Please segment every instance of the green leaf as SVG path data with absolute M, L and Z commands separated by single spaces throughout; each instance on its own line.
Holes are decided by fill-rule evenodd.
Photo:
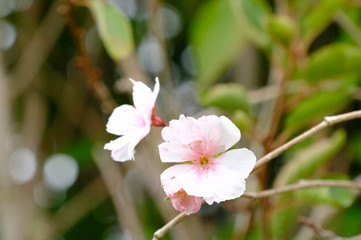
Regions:
M 255 43 L 261 47 L 265 48 L 269 46 L 270 42 L 269 37 L 267 33 L 267 22 L 270 15 L 272 11 L 267 1 L 261 0 L 241 0 L 243 1 L 235 0 L 230 0 L 230 1 L 235 9 L 240 9 L 240 18 L 239 18 L 242 29 L 250 40 Z
M 303 179 L 311 177 L 315 171 L 317 169 L 323 164 L 337 153 L 338 153 L 341 148 L 344 144 L 346 140 L 346 133 L 342 130 L 337 130 L 330 138 L 326 138 L 316 142 L 296 152 L 292 158 L 283 166 L 276 178 L 274 185 L 277 187 L 279 187 L 294 183 L 301 179 Z
M 274 213 L 272 217 L 272 221 L 270 221 L 271 227 L 272 239 L 290 239 L 285 236 L 289 234 L 288 230 L 295 228 L 294 227 L 297 223 L 297 221 L 295 221 L 302 211 L 302 207 L 296 206 L 292 206 L 291 208 L 288 204 L 287 206 L 277 205 L 282 208 L 275 211 L 271 211 Z M 263 238 L 258 238 L 261 239 Z
M 213 0 L 205 3 L 194 20 L 191 29 L 191 44 L 195 49 L 195 54 L 198 70 L 198 75 L 197 79 L 201 90 L 207 89 L 211 84 L 215 82 L 222 73 L 232 62 L 239 54 L 244 44 L 244 36 L 235 18 L 235 15 L 230 6 L 229 1 L 221 0 Z
M 304 127 L 321 121 L 322 117 L 334 114 L 341 110 L 343 108 L 348 105 L 351 100 L 351 91 L 346 88 L 340 88 L 333 91 L 327 91 L 317 92 L 313 95 L 304 100 L 299 104 L 286 116 L 285 121 L 285 128 L 292 133 L 298 131 Z
M 338 207 L 349 207 L 354 201 L 355 197 L 351 189 L 342 187 L 314 187 L 308 188 L 298 190 L 293 193 L 299 203 L 316 204 L 325 204 L 332 205 Z M 323 179 L 342 180 L 348 180 L 347 175 L 336 174 L 332 174 L 321 178 Z
M 133 40 L 131 24 L 125 15 L 117 8 L 101 0 L 90 0 L 89 3 L 89 7 L 92 13 L 96 23 L 99 33 L 101 39 L 108 53 L 113 60 L 118 61 L 127 58 L 133 50 Z
M 316 5 L 315 3 L 315 8 L 310 12 L 306 16 L 301 23 L 301 29 L 304 41 L 308 43 L 312 42 L 328 25 L 332 22 L 334 14 L 348 2 L 348 0 L 322 0 Z
M 230 111 L 234 111 L 240 109 L 247 112 L 248 110 L 248 104 L 246 96 L 246 91 L 241 84 L 233 83 L 221 83 L 223 84 L 218 84 L 206 91 L 201 100 L 202 104 L 206 106 L 212 106 L 217 107 L 223 110 Z
M 236 126 L 240 129 L 241 132 L 248 132 L 252 129 L 253 123 L 252 119 L 250 117 L 247 113 L 242 110 L 237 110 L 233 113 L 232 120 Z
M 354 204 L 350 207 L 344 210 L 339 212 L 330 219 L 329 224 L 324 228 L 331 229 L 338 235 L 343 236 L 354 236 L 360 234 L 361 225 L 361 221 L 359 220 L 361 215 L 361 205 L 359 201 L 358 203 Z
M 300 71 L 301 77 L 310 82 L 314 82 L 326 79 L 335 79 L 356 74 L 361 75 L 361 48 L 346 44 L 333 44 L 322 48 L 311 55 L 308 63 L 303 70 Z
M 286 16 L 281 16 L 283 15 L 277 16 L 278 15 L 270 17 L 267 25 L 267 29 L 270 36 L 274 41 L 284 46 L 289 46 L 296 34 L 296 26 L 292 19 Z

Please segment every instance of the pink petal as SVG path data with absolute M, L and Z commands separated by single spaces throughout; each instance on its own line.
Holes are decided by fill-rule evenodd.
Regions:
M 219 156 L 216 160 L 218 165 L 222 165 L 226 167 L 230 170 L 237 172 L 243 179 L 247 178 L 254 167 L 256 162 L 256 157 L 253 152 L 245 148 L 241 148 L 243 149 L 236 149 L 230 150 L 226 152 Z
M 175 165 L 168 168 L 164 171 L 163 172 L 160 177 L 162 186 L 167 195 L 176 193 L 177 192 L 181 189 L 182 189 L 182 176 L 188 172 L 189 172 L 192 167 L 192 165 L 184 164 L 178 164 L 180 165 Z
M 143 83 L 139 81 L 135 81 L 131 79 L 130 80 L 133 84 L 133 100 L 135 108 L 139 111 L 144 118 L 145 119 L 150 122 L 152 111 L 154 107 L 157 96 L 159 92 L 159 82 L 158 78 L 156 78 L 156 82 L 154 87 L 154 91 L 152 92 L 150 88 Z
M 188 153 L 192 150 L 188 147 L 188 145 L 181 144 L 177 142 L 164 142 L 158 146 L 160 155 L 160 158 L 162 162 L 182 162 L 191 161 L 192 159 L 188 157 L 192 154 Z
M 195 166 L 185 174 L 182 175 L 182 179 L 180 179 L 182 188 L 190 195 L 192 195 L 204 198 L 208 204 L 212 204 L 214 200 L 219 203 L 219 202 L 236 198 L 242 195 L 245 189 L 245 185 L 244 178 L 236 172 L 231 170 L 226 167 L 221 165 L 205 166 Z
M 137 131 L 140 129 L 145 128 L 144 132 L 148 127 L 150 130 L 150 125 L 149 123 L 147 124 L 142 116 L 133 106 L 127 105 L 122 105 L 114 109 L 110 117 L 106 126 L 107 130 L 107 132 L 117 135 L 124 135 L 128 134 L 133 131 Z
M 171 120 L 169 124 L 169 127 L 165 127 L 162 131 L 162 136 L 165 141 L 173 141 L 178 142 L 183 144 L 187 144 L 192 142 L 194 141 L 201 140 L 201 136 L 200 136 L 198 131 L 199 127 L 197 123 L 196 119 L 195 119 L 191 117 L 185 117 L 184 115 L 180 115 L 180 116 L 179 120 Z
M 188 215 L 198 212 L 200 210 L 202 202 L 202 198 L 197 197 L 188 195 L 187 194 L 184 190 L 181 190 L 171 195 L 168 195 L 170 198 L 173 206 L 177 211 L 182 212 Z
M 211 115 L 209 116 L 205 116 L 201 117 L 197 120 L 200 128 L 201 128 L 200 133 L 204 141 L 210 142 L 214 142 L 214 144 L 219 146 L 223 146 L 223 151 L 224 151 L 230 148 L 234 145 L 240 140 L 241 136 L 239 129 L 235 126 L 231 120 L 224 116 L 219 117 L 217 116 Z

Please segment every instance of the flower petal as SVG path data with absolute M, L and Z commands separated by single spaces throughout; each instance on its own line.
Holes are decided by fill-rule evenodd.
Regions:
M 200 136 L 198 131 L 199 127 L 197 123 L 196 119 L 195 119 L 191 117 L 185 117 L 184 115 L 180 115 L 180 116 L 179 120 L 171 120 L 169 123 L 169 127 L 167 127 L 163 128 L 162 132 L 162 136 L 165 141 L 173 141 L 178 142 L 183 144 L 187 144 L 192 142 L 194 141 L 201 140 L 201 136 Z
M 253 152 L 245 148 L 241 148 L 243 149 L 236 149 L 230 150 L 221 155 L 216 159 L 217 163 L 217 164 L 226 166 L 229 169 L 236 172 L 243 178 L 247 178 L 254 167 L 256 162 L 256 157 Z
M 198 212 L 200 210 L 202 202 L 202 198 L 188 195 L 187 194 L 184 190 L 181 190 L 169 196 L 171 200 L 173 206 L 176 210 L 184 213 L 188 215 Z
M 185 173 L 189 172 L 190 168 L 192 168 L 192 165 L 182 164 L 178 164 L 180 165 L 175 165 L 168 168 L 164 171 L 163 172 L 160 177 L 162 186 L 167 195 L 173 194 L 177 192 L 182 189 L 182 177 Z
M 137 131 L 140 129 L 145 128 L 144 130 L 145 132 L 147 128 L 150 128 L 150 124 L 147 124 L 144 119 L 141 115 L 133 106 L 129 105 L 121 105 L 113 110 L 112 114 L 109 118 L 106 128 L 107 132 L 117 135 L 125 135 L 130 133 L 133 131 Z M 148 131 L 145 135 L 150 131 L 148 129 Z
M 178 175 L 179 185 L 186 191 L 188 195 L 191 195 L 204 198 L 208 204 L 212 204 L 214 201 L 219 203 L 219 202 L 236 198 L 240 196 L 244 193 L 245 187 L 245 182 L 243 177 L 235 171 L 231 170 L 225 166 L 221 165 L 206 166 L 194 165 L 191 169 L 179 176 Z
M 151 118 L 152 111 L 154 107 L 157 96 L 159 92 L 159 81 L 157 77 L 153 92 L 152 93 L 151 89 L 142 82 L 138 81 L 135 81 L 131 79 L 130 80 L 133 84 L 133 100 L 135 108 L 141 113 L 144 118 L 145 119 L 150 122 Z
M 134 160 L 135 148 L 136 146 L 140 141 L 143 137 L 140 134 L 142 133 L 136 133 L 132 135 L 126 135 L 118 138 L 108 143 L 104 146 L 104 149 L 111 150 L 111 155 L 114 160 L 117 161 L 123 162 L 129 160 Z
M 212 142 L 216 145 L 220 146 L 224 146 L 224 151 L 230 148 L 234 145 L 240 140 L 241 136 L 239 129 L 235 125 L 231 120 L 224 116 L 219 117 L 217 116 L 212 115 L 208 116 L 203 116 L 197 119 L 200 129 L 200 133 L 202 136 L 203 141 Z
M 129 146 L 130 142 L 130 138 L 128 137 L 122 136 L 124 137 L 120 137 L 106 144 L 105 143 L 104 149 L 111 150 L 111 155 L 113 159 L 113 160 L 122 162 L 130 160 L 134 160 L 134 148 L 130 152 Z
M 160 155 L 160 158 L 162 162 L 182 162 L 191 161 L 192 159 L 190 158 L 191 154 L 189 153 L 191 149 L 186 145 L 178 143 L 179 142 L 164 142 L 158 146 Z

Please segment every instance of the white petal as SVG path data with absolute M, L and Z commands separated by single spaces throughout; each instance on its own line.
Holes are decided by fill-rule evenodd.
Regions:
M 163 172 L 160 177 L 163 188 L 167 195 L 173 194 L 177 192 L 182 189 L 182 185 L 181 187 L 182 181 L 182 176 L 187 172 L 188 172 L 192 165 L 182 164 L 178 164 L 180 165 L 175 165 L 171 167 L 170 167 Z
M 129 160 L 134 160 L 135 147 L 139 142 L 142 138 L 138 135 L 137 136 L 136 134 L 131 136 L 127 135 L 120 137 L 119 138 L 108 143 L 104 146 L 104 149 L 111 150 L 111 155 L 113 159 L 114 160 L 123 162 Z
M 243 195 L 244 192 L 246 188 L 246 184 L 244 179 L 240 179 L 238 183 L 240 184 L 237 186 L 233 186 L 232 185 L 233 189 L 229 188 L 223 188 L 222 186 L 218 186 L 218 189 L 216 189 L 215 194 L 212 196 L 204 199 L 209 205 L 213 204 L 215 202 L 219 203 L 223 201 L 230 200 L 237 198 Z
M 201 136 L 199 134 L 199 127 L 197 123 L 196 119 L 195 119 L 191 117 L 186 117 L 182 114 L 179 119 L 180 120 L 171 120 L 168 127 L 163 128 L 162 132 L 162 136 L 165 141 L 175 141 L 183 144 L 187 144 L 192 142 L 194 141 L 201 140 Z
M 110 117 L 106 126 L 107 130 L 107 132 L 117 135 L 125 135 L 131 132 L 136 130 L 137 132 L 139 129 L 146 128 L 150 128 L 150 124 L 147 124 L 142 116 L 133 106 L 127 105 L 122 105 L 116 108 L 115 108 Z
M 133 85 L 133 100 L 135 108 L 141 113 L 144 118 L 150 121 L 151 120 L 151 116 L 159 90 L 159 82 L 157 77 L 153 93 L 150 88 L 143 83 L 139 81 L 135 81 L 131 79 L 130 80 L 132 81 Z
M 220 156 L 219 156 L 217 160 L 216 158 L 217 164 L 226 166 L 229 169 L 236 172 L 243 178 L 247 178 L 254 167 L 256 162 L 256 157 L 253 152 L 245 148 L 241 148 L 243 149 L 234 149 L 226 152 Z
M 231 120 L 224 116 L 219 117 L 217 116 L 212 115 L 208 116 L 204 116 L 197 119 L 199 126 L 201 130 L 200 134 L 202 135 L 204 141 L 210 141 L 214 142 L 217 146 L 224 146 L 224 151 L 230 148 L 240 140 L 241 136 L 239 129 L 235 126 Z
M 193 172 L 187 172 L 182 179 L 181 185 L 186 192 L 191 195 L 202 197 L 206 200 L 208 204 L 212 204 L 214 201 L 219 203 L 219 202 L 236 198 L 240 196 L 244 193 L 245 187 L 245 182 L 243 178 L 236 172 L 231 170 L 224 166 L 220 165 L 216 165 L 207 169 L 198 169 L 192 168 Z
M 189 152 L 190 150 L 188 146 L 177 142 L 164 142 L 158 146 L 160 155 L 160 158 L 162 162 L 184 162 L 193 160 L 188 156 L 192 155 Z
M 130 139 L 126 137 L 122 136 L 124 137 L 120 137 L 106 144 L 105 143 L 104 149 L 111 150 L 111 155 L 113 159 L 113 160 L 118 161 L 124 162 L 125 161 L 134 159 L 134 157 L 130 156 L 129 155 L 129 147 Z

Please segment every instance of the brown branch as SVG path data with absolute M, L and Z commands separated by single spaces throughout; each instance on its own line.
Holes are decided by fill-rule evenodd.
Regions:
M 326 128 L 341 122 L 347 121 L 359 118 L 361 118 L 361 110 L 357 110 L 359 111 L 355 111 L 343 114 L 332 116 L 325 117 L 323 121 L 305 132 L 286 143 L 265 155 L 257 161 L 255 166 L 256 167 L 252 170 L 255 171 L 273 159 L 277 157 L 282 153 L 287 150 L 291 147 L 298 143 L 319 132 L 325 129 Z
M 72 14 L 72 7 L 71 0 L 64 1 L 59 8 L 59 13 L 65 18 L 68 25 L 71 33 L 75 41 L 77 48 L 79 52 L 79 56 L 77 60 L 78 67 L 81 69 L 85 76 L 88 84 L 91 89 L 99 100 L 101 104 L 102 108 L 105 112 L 110 113 L 114 109 L 116 105 L 113 100 L 109 91 L 103 82 L 100 77 L 99 69 L 93 67 L 91 62 L 90 57 L 87 51 L 84 40 L 84 34 L 82 30 L 78 28 Z
M 283 187 L 257 192 L 248 192 L 244 193 L 243 197 L 254 199 L 265 198 L 280 194 L 297 190 L 305 188 L 316 187 L 340 187 L 356 189 L 361 191 L 361 183 L 357 182 L 342 180 L 300 180 L 300 181 L 294 184 L 288 185 Z
M 299 218 L 299 222 L 310 228 L 318 238 L 326 240 L 361 240 L 361 235 L 359 235 L 351 237 L 342 237 L 338 236 L 334 233 L 332 231 L 323 229 L 322 227 L 312 221 L 311 219 L 302 216 L 300 217 Z
M 161 228 L 159 229 L 154 233 L 153 240 L 158 240 L 160 239 L 168 233 L 173 227 L 184 219 L 187 215 L 183 213 L 181 213 L 178 215 Z

